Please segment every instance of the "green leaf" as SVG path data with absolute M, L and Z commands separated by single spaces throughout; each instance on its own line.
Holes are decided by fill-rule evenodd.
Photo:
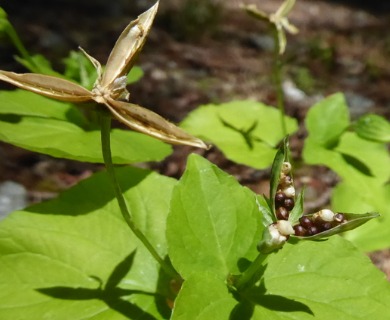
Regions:
M 38 73 L 59 77 L 64 78 L 64 76 L 58 72 L 54 71 L 49 60 L 46 59 L 43 55 L 37 54 L 38 55 L 33 55 L 28 58 L 30 59 L 26 59 L 21 57 L 16 56 L 15 59 L 18 62 L 26 68 L 31 72 L 40 72 Z
M 81 183 L 60 195 L 58 199 L 50 201 L 13 213 L 0 223 L 0 319 L 54 319 L 58 320 L 105 319 L 159 319 L 163 318 L 159 311 L 165 308 L 159 301 L 165 298 L 154 295 L 159 279 L 159 267 L 149 253 L 132 234 L 121 215 L 106 173 L 102 172 Z M 122 168 L 117 170 L 118 177 L 136 224 L 145 234 L 163 257 L 166 253 L 165 224 L 171 194 L 175 181 L 152 172 L 133 168 Z
M 237 265 L 240 259 L 253 259 L 256 255 L 256 245 L 260 238 L 262 233 L 261 217 L 256 202 L 255 195 L 250 190 L 239 185 L 233 177 L 228 175 L 198 155 L 191 155 L 188 160 L 187 169 L 173 193 L 170 212 L 167 223 L 167 237 L 169 245 L 169 255 L 174 266 L 185 280 L 192 274 L 202 272 L 206 270 L 223 280 L 228 273 L 237 274 L 239 270 Z
M 16 89 L 11 91 L 0 91 L 0 114 L 10 114 L 22 116 L 30 116 L 55 119 L 73 122 L 79 126 L 86 127 L 88 124 L 86 119 L 80 110 L 73 105 L 68 103 L 61 102 L 41 96 L 25 90 Z
M 270 200 L 272 204 L 272 212 L 274 216 L 275 222 L 276 220 L 275 205 L 275 197 L 280 179 L 281 171 L 283 163 L 283 162 L 288 161 L 288 138 L 286 137 L 283 141 L 283 142 L 276 154 L 273 162 L 271 170 L 270 191 Z
M 294 225 L 298 222 L 300 217 L 303 215 L 304 209 L 303 207 L 304 203 L 304 189 L 302 189 L 300 193 L 298 195 L 296 199 L 295 204 L 289 215 L 288 221 L 290 221 L 292 225 Z
M 309 132 L 309 138 L 317 144 L 331 149 L 336 145 L 340 136 L 349 126 L 349 114 L 347 105 L 343 94 L 338 93 L 330 96 L 314 105 L 309 111 L 306 118 L 306 127 Z
M 333 210 L 343 212 L 353 212 L 360 213 L 374 211 L 378 211 L 381 216 L 367 224 L 345 234 L 344 236 L 362 250 L 367 251 L 372 251 L 387 248 L 390 244 L 388 234 L 390 227 L 390 207 L 389 203 L 390 195 L 390 185 L 374 184 L 367 180 L 366 184 L 370 188 L 371 192 L 374 197 L 368 197 L 371 195 L 361 195 L 357 193 L 358 186 L 347 181 L 339 184 L 333 189 L 332 200 L 332 206 Z
M 257 195 L 256 198 L 256 202 L 259 210 L 262 215 L 262 222 L 264 227 L 267 227 L 274 222 L 276 222 L 275 215 L 273 214 L 272 213 L 266 198 L 263 196 Z
M 97 73 L 95 67 L 91 63 L 89 59 L 80 51 L 70 51 L 69 56 L 63 59 L 65 66 L 64 76 L 70 80 L 75 81 L 80 84 L 84 87 L 91 90 L 97 77 Z
M 378 115 L 373 114 L 369 114 L 359 118 L 355 126 L 355 131 L 361 138 L 373 141 L 379 142 L 390 143 L 390 123 L 384 118 Z
M 224 320 L 228 319 L 231 312 L 237 302 L 228 292 L 226 285 L 223 280 L 217 278 L 206 271 L 192 274 L 184 283 L 175 302 L 175 306 L 172 315 L 172 320 L 207 320 L 211 319 L 218 320 Z
M 127 84 L 131 84 L 136 82 L 140 80 L 143 77 L 144 73 L 141 67 L 136 66 L 132 67 L 132 68 L 127 76 Z
M 218 105 L 211 104 L 202 106 L 190 113 L 181 125 L 183 129 L 190 133 L 214 144 L 230 159 L 236 162 L 248 165 L 255 168 L 265 168 L 271 165 L 276 152 L 275 148 L 279 142 L 283 139 L 284 134 L 280 123 L 280 112 L 276 109 L 254 101 L 244 100 L 242 101 L 234 101 Z M 285 117 L 288 133 L 292 133 L 297 130 L 297 123 L 295 119 Z
M 85 131 L 90 125 L 82 113 L 73 105 L 56 101 L 22 90 L 0 91 L 0 140 L 29 150 L 46 154 L 57 157 L 89 162 L 103 162 L 101 152 L 100 131 L 95 130 Z M 171 151 L 171 147 L 157 140 L 136 132 L 114 129 L 112 133 L 112 150 L 114 163 L 130 163 L 148 161 L 157 161 L 166 157 Z
M 101 151 L 100 135 L 100 131 L 86 131 L 74 124 L 66 121 L 33 117 L 0 117 L 0 140 L 29 150 L 46 154 L 56 157 L 95 163 L 103 163 Z M 171 153 L 171 147 L 157 140 L 136 132 L 114 129 L 111 133 L 111 142 L 113 162 L 119 164 L 161 160 Z
M 292 319 L 296 320 L 315 319 L 341 319 L 345 320 L 372 319 L 384 320 L 388 318 L 388 311 L 390 307 L 390 286 L 383 274 L 373 266 L 369 259 L 347 241 L 337 236 L 322 242 L 303 241 L 293 245 L 288 243 L 276 254 L 272 254 L 268 259 L 263 279 L 262 287 L 257 289 L 258 293 L 255 307 L 251 319 Z
M 369 141 L 361 138 L 354 133 L 350 132 L 346 132 L 340 139 L 339 145 L 334 150 L 340 153 L 346 161 L 343 161 L 345 167 L 345 163 L 356 171 L 358 171 L 366 176 L 372 176 L 382 182 L 386 182 L 390 176 L 390 158 L 389 153 L 385 144 Z M 345 168 L 344 169 L 340 163 L 340 168 L 337 168 L 336 172 L 345 179 L 349 180 L 349 175 L 346 175 Z M 368 174 L 363 170 L 368 170 Z M 353 159 L 357 159 L 354 163 Z M 345 157 L 346 155 L 350 157 Z

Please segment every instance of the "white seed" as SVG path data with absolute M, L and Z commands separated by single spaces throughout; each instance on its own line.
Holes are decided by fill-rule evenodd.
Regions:
M 335 215 L 331 210 L 327 209 L 323 209 L 318 212 L 318 214 L 321 219 L 322 220 L 328 222 L 332 222 L 334 219 L 334 215 Z
M 282 236 L 287 236 L 295 233 L 295 232 L 291 224 L 291 222 L 284 220 L 278 220 L 276 224 L 276 227 L 279 232 Z
M 273 247 L 278 247 L 284 243 L 287 239 L 287 237 L 281 234 L 279 230 L 278 229 L 277 225 L 273 224 L 268 227 L 269 235 L 270 233 L 271 238 L 268 243 L 268 246 Z
M 282 191 L 287 198 L 291 198 L 295 197 L 295 190 L 294 186 L 288 186 L 288 187 L 282 190 Z
M 281 173 L 285 175 L 289 174 L 291 170 L 292 167 L 290 163 L 288 162 L 283 162 L 281 169 Z

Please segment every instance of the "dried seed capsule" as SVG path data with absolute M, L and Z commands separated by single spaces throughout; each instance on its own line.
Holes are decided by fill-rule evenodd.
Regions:
M 334 221 L 339 222 L 337 223 L 342 223 L 345 219 L 345 218 L 344 214 L 340 213 L 338 213 L 334 215 Z
M 318 233 L 319 233 L 319 231 L 318 227 L 317 227 L 313 225 L 314 226 L 309 227 L 307 230 L 308 235 L 314 235 Z
M 298 236 L 305 236 L 307 232 L 307 231 L 303 226 L 299 225 L 295 225 L 293 228 L 295 232 L 295 235 Z
M 295 197 L 295 190 L 294 186 L 289 186 L 281 191 L 284 193 L 286 197 L 291 198 Z
M 286 198 L 284 201 L 284 207 L 288 210 L 292 210 L 294 206 L 294 200 L 290 198 Z
M 281 173 L 285 175 L 288 175 L 290 173 L 292 165 L 291 167 L 291 164 L 288 162 L 283 162 L 281 169 Z
M 278 220 L 288 220 L 289 215 L 289 211 L 285 208 L 283 207 L 279 207 L 276 211 L 276 215 Z
M 304 228 L 308 228 L 314 225 L 310 218 L 306 216 L 301 216 L 303 217 L 299 218 L 300 225 L 304 227 Z

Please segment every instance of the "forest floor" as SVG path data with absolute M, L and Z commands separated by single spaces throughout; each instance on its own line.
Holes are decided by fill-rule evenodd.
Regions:
M 205 13 L 206 22 L 174 11 L 175 5 L 164 7 L 136 64 L 142 67 L 145 76 L 130 88 L 132 101 L 149 108 L 174 122 L 179 122 L 192 110 L 203 104 L 224 102 L 241 99 L 254 99 L 270 105 L 276 105 L 276 98 L 271 79 L 272 53 L 272 40 L 263 24 L 246 15 L 239 7 L 240 0 L 228 0 L 216 12 L 219 19 L 212 19 Z M 300 33 L 294 36 L 289 35 L 285 61 L 285 89 L 287 114 L 299 120 L 300 128 L 292 138 L 291 147 L 296 162 L 301 163 L 301 153 L 306 133 L 304 123 L 306 113 L 311 105 L 323 97 L 335 92 L 345 93 L 353 120 L 369 111 L 390 118 L 390 35 L 390 14 L 385 12 L 376 13 L 328 2 L 311 0 L 299 0 L 290 16 L 290 21 L 299 28 Z M 108 11 L 103 1 L 58 1 L 54 3 L 41 0 L 28 5 L 22 5 L 19 0 L 0 4 L 5 9 L 30 52 L 43 54 L 53 61 L 55 66 L 61 69 L 61 59 L 80 45 L 100 61 L 105 61 L 114 42 L 121 30 L 136 15 L 128 16 L 131 10 L 118 1 L 118 5 Z M 101 166 L 56 159 L 0 143 L 0 182 L 10 180 L 20 183 L 27 188 L 30 201 L 35 202 L 55 197 L 60 191 L 70 187 L 96 170 L 101 170 Z M 233 175 L 243 184 L 260 193 L 266 193 L 269 175 L 267 170 L 257 170 L 230 162 L 216 147 L 206 153 L 186 147 L 175 147 L 174 153 L 160 164 L 150 165 L 164 174 L 178 178 L 183 172 L 188 154 L 192 152 L 199 152 L 223 169 Z M 338 181 L 338 177 L 327 168 L 302 164 L 297 172 L 296 180 L 310 184 L 312 196 L 306 205 L 314 210 L 329 205 L 331 190 Z M 0 69 L 23 71 L 12 58 L 16 51 L 9 45 L 1 43 L 0 58 Z M 390 249 L 369 254 L 375 264 L 390 277 Z M 270 13 L 277 8 L 281 1 L 265 0 L 251 1 Z

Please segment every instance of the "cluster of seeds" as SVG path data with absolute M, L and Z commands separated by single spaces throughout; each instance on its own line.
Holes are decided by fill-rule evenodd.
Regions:
M 295 232 L 295 236 L 309 236 L 314 235 L 319 233 L 333 228 L 347 221 L 345 218 L 344 214 L 340 213 L 334 213 L 328 209 L 324 209 L 314 214 L 309 216 L 303 216 L 299 219 L 299 223 L 293 227 Z
M 294 200 L 295 196 L 295 189 L 293 185 L 293 180 L 291 174 L 291 164 L 288 162 L 284 162 L 282 165 L 279 182 L 276 193 L 275 198 L 275 202 L 276 216 L 278 220 L 288 220 L 289 215 L 295 204 Z

